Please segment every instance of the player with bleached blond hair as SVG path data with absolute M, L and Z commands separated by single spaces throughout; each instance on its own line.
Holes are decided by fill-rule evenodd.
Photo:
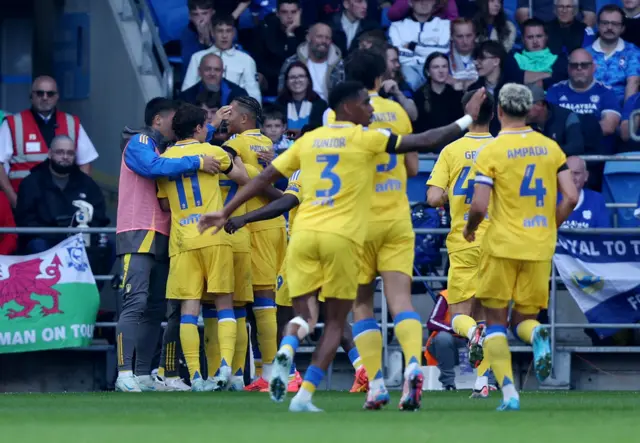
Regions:
M 524 123 L 533 102 L 532 94 L 526 86 L 510 83 L 501 88 L 498 98 L 498 115 L 502 128 L 496 139 L 479 150 L 474 165 L 475 178 L 473 198 L 463 236 L 468 242 L 473 242 L 478 228 L 485 217 L 491 199 L 491 219 L 482 242 L 478 285 L 476 295 L 485 309 L 488 324 L 483 345 L 484 352 L 502 389 L 503 401 L 498 410 L 518 410 L 520 406 L 519 397 L 514 385 L 510 350 L 507 342 L 508 304 L 513 301 L 511 324 L 515 335 L 533 346 L 535 373 L 541 382 L 551 374 L 551 350 L 548 331 L 536 319 L 540 310 L 547 308 L 549 295 L 548 283 L 557 236 L 557 228 L 571 214 L 579 197 L 566 162 L 566 156 L 556 142 L 533 130 Z M 559 191 L 563 200 L 557 205 Z

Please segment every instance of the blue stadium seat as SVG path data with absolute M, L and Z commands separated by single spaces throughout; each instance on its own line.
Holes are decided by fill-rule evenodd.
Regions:
M 604 173 L 603 193 L 607 201 L 615 203 L 629 203 L 636 204 L 640 196 L 640 162 L 624 161 L 610 161 L 605 164 Z M 619 227 L 635 227 L 640 226 L 640 222 L 634 218 L 633 213 L 634 209 L 628 208 L 619 208 L 614 211 L 617 215 L 617 222 Z M 632 156 L 640 156 L 640 152 L 630 152 L 619 155 Z
M 164 43 L 171 41 L 180 39 L 181 33 L 187 25 L 189 18 L 186 0 L 147 0 L 149 6 L 155 17 L 157 26 L 158 26 L 161 40 Z
M 412 202 L 422 202 L 426 200 L 426 183 L 433 168 L 435 163 L 435 160 L 420 160 L 419 165 L 419 171 L 417 176 L 408 179 L 407 188 L 408 199 Z

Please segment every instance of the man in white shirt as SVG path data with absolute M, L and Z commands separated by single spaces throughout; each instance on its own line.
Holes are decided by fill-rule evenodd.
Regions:
M 450 21 L 433 16 L 437 0 L 408 0 L 411 7 L 411 16 L 403 20 L 392 23 L 389 29 L 389 36 L 392 44 L 399 49 L 403 75 L 408 83 L 414 91 L 424 83 L 423 68 L 427 57 L 435 51 L 449 54 L 450 44 Z
M 46 76 L 41 76 L 34 80 L 31 90 L 31 108 L 14 115 L 7 116 L 0 128 L 0 190 L 5 193 L 12 207 L 16 207 L 17 199 L 17 191 L 20 183 L 29 173 L 30 169 L 47 160 L 50 143 L 55 136 L 64 135 L 72 139 L 75 143 L 76 153 L 75 157 L 76 163 L 84 173 L 89 174 L 91 170 L 91 162 L 98 158 L 98 153 L 81 124 L 78 117 L 64 113 L 56 109 L 59 98 L 57 84 L 53 78 Z
M 260 102 L 262 98 L 257 76 L 256 64 L 252 57 L 246 53 L 234 48 L 233 41 L 235 37 L 234 19 L 230 16 L 215 15 L 212 24 L 214 29 L 215 41 L 214 46 L 205 50 L 199 51 L 192 56 L 182 84 L 182 92 L 188 89 L 201 81 L 198 70 L 202 58 L 209 53 L 217 55 L 222 59 L 224 66 L 224 78 L 246 90 L 249 95 Z

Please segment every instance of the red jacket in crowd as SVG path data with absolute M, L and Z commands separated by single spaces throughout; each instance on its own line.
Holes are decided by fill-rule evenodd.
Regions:
M 12 209 L 6 196 L 3 192 L 0 192 L 0 227 L 15 227 L 16 225 L 13 216 Z M 0 233 L 0 255 L 9 255 L 16 251 L 18 234 L 10 234 Z

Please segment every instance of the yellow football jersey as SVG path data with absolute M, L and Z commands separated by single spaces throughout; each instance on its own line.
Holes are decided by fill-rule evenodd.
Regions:
M 371 207 L 370 221 L 381 220 L 392 220 L 405 218 L 410 216 L 410 208 L 407 193 L 407 174 L 404 162 L 404 154 L 393 154 L 383 153 L 378 156 L 376 164 L 375 189 Z M 372 121 L 368 127 L 372 129 L 387 129 L 397 135 L 407 135 L 413 132 L 412 124 L 408 115 L 401 105 L 394 101 L 380 97 L 375 91 L 369 91 L 370 102 L 374 110 Z M 333 110 L 328 110 L 326 115 L 325 124 L 335 122 L 335 114 Z
M 492 256 L 515 259 L 542 261 L 551 259 L 555 250 L 557 233 L 556 220 L 557 188 L 557 175 L 560 169 L 566 166 L 566 156 L 556 142 L 527 127 L 500 131 L 496 139 L 478 151 L 474 167 L 476 184 L 485 184 L 493 187 L 492 194 L 491 220 L 485 234 L 482 246 Z
M 225 142 L 224 146 L 233 149 L 240 157 L 245 165 L 254 167 L 261 173 L 267 165 L 257 157 L 257 152 L 261 152 L 268 151 L 273 149 L 272 141 L 257 129 L 253 129 L 234 136 Z M 251 230 L 255 231 L 273 228 L 285 227 L 285 218 L 282 216 L 275 219 L 256 222 L 249 225 Z M 246 213 L 260 208 L 269 203 L 268 200 L 262 197 L 255 197 L 247 202 L 246 209 Z
M 300 180 L 300 170 L 294 172 L 289 179 L 287 187 L 284 193 L 292 195 L 296 197 L 301 204 L 302 200 L 302 184 Z M 289 233 L 293 232 L 293 224 L 299 205 L 289 210 L 288 223 Z
M 451 222 L 451 230 L 447 237 L 446 245 L 449 253 L 478 246 L 485 231 L 488 223 L 486 220 L 481 223 L 476 233 L 476 242 L 468 243 L 461 234 L 468 218 L 468 212 L 473 194 L 474 181 L 472 171 L 473 163 L 478 150 L 494 139 L 490 133 L 467 133 L 465 136 L 449 144 L 442 150 L 427 182 L 427 186 L 435 186 L 447 191 L 450 208 Z
M 300 169 L 299 179 L 303 188 L 303 198 L 296 215 L 295 232 L 305 230 L 328 232 L 344 236 L 359 244 L 363 244 L 366 233 L 366 223 L 369 218 L 374 175 L 375 156 L 383 152 L 394 152 L 401 142 L 401 138 L 386 130 L 367 130 L 361 126 L 346 122 L 337 122 L 307 133 L 299 139 L 284 153 L 273 161 L 272 165 L 285 176 L 290 177 L 296 170 Z
M 158 181 L 158 198 L 168 198 L 171 210 L 171 226 L 169 248 L 169 255 L 172 256 L 180 252 L 198 249 L 211 245 L 230 244 L 228 236 L 223 232 L 213 235 L 209 232 L 200 235 L 197 224 L 202 214 L 222 209 L 223 202 L 219 185 L 219 175 L 200 172 L 193 172 L 177 178 L 163 178 Z M 180 158 L 186 156 L 207 155 L 219 160 L 222 172 L 228 173 L 233 166 L 230 155 L 220 147 L 190 139 L 178 142 L 161 156 L 167 158 Z

